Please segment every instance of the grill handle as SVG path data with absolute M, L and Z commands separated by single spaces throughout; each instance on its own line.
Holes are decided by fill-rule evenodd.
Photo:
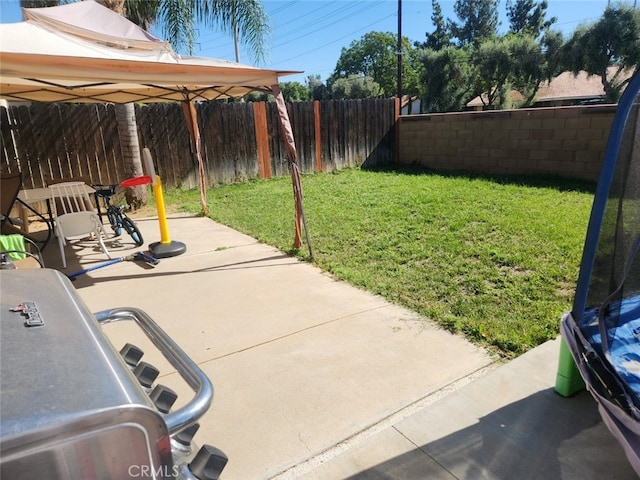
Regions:
M 213 397 L 213 386 L 208 378 L 197 365 L 156 323 L 146 312 L 136 308 L 120 307 L 93 313 L 99 324 L 106 324 L 121 321 L 135 321 L 141 329 L 186 382 L 195 392 L 194 398 L 181 408 L 163 416 L 170 435 L 174 434 L 195 423 L 210 407 Z

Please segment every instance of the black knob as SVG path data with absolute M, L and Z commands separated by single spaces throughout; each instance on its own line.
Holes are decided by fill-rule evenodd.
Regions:
M 168 413 L 171 408 L 177 399 L 177 395 L 174 391 L 167 387 L 163 385 L 157 385 L 149 394 L 156 407 L 160 412 L 164 413 Z
M 152 365 L 143 361 L 138 363 L 134 370 L 134 374 L 142 386 L 146 388 L 150 388 L 155 380 L 159 374 L 159 370 Z
M 189 465 L 189 468 L 193 475 L 200 480 L 218 480 L 221 473 L 227 463 L 228 459 L 226 455 L 220 450 L 210 445 L 205 444 L 200 449 Z
M 132 344 L 128 343 L 121 348 L 120 353 L 124 359 L 127 364 L 133 367 L 138 363 L 144 354 L 144 352 L 138 347 Z
M 185 446 L 189 446 L 193 438 L 200 427 L 200 424 L 196 422 L 175 434 L 173 437 L 176 441 Z

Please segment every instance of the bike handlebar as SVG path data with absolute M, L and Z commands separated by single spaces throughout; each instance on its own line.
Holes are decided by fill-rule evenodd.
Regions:
M 103 197 L 110 197 L 114 195 L 115 194 L 115 190 L 118 185 L 119 184 L 110 184 L 108 185 L 98 184 L 91 185 L 95 190 L 96 195 Z

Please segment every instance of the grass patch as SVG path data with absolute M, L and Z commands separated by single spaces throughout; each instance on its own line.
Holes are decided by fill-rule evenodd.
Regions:
M 434 174 L 426 170 L 408 169 L 369 171 L 349 168 L 335 173 L 305 175 L 302 179 L 306 215 L 316 265 L 343 280 L 418 312 L 449 330 L 511 358 L 557 336 L 561 314 L 571 306 L 595 184 L 555 179 Z M 293 195 L 289 178 L 212 187 L 207 193 L 211 218 L 298 257 L 309 260 L 307 250 L 293 251 Z M 199 213 L 199 191 L 167 189 L 166 202 L 187 212 Z

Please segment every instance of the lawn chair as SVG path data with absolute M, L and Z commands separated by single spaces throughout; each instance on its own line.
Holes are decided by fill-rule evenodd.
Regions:
M 0 176 L 0 233 L 7 235 L 18 234 L 28 239 L 31 243 L 40 245 L 39 250 L 44 250 L 52 235 L 53 229 L 50 220 L 46 219 L 42 214 L 35 210 L 29 205 L 23 202 L 18 198 L 18 194 L 22 188 L 22 177 L 21 173 L 2 173 Z M 27 226 L 21 224 L 21 220 L 10 217 L 16 203 L 20 204 L 22 208 L 28 209 L 31 213 L 39 218 L 47 227 L 46 231 L 32 232 L 27 232 Z
M 77 176 L 60 179 L 49 179 L 46 186 L 50 186 L 62 183 L 77 182 L 81 182 L 88 185 L 92 184 L 90 176 L 87 175 L 83 176 Z M 93 196 L 89 196 L 90 200 L 86 205 L 85 210 L 98 210 L 99 206 L 96 199 L 93 198 Z M 58 203 L 57 208 L 60 211 L 62 211 L 62 207 Z
M 52 195 L 52 201 L 54 212 L 55 229 L 58 240 L 63 267 L 67 267 L 64 249 L 68 239 L 91 236 L 96 239 L 103 251 L 109 259 L 111 258 L 102 238 L 103 233 L 102 224 L 96 212 L 92 207 L 92 204 L 83 182 L 66 182 L 48 186 Z

